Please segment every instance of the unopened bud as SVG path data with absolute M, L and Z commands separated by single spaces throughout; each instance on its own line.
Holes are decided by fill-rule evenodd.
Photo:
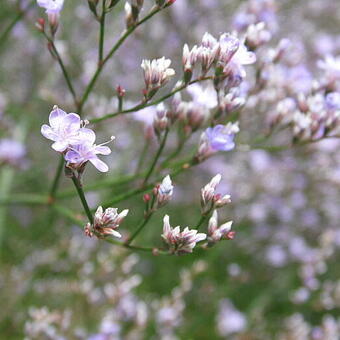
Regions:
M 41 32 L 44 32 L 45 30 L 45 20 L 43 18 L 39 18 L 36 22 L 35 25 L 37 29 Z
M 150 201 L 151 197 L 149 194 L 144 194 L 143 197 L 143 201 L 146 203 Z

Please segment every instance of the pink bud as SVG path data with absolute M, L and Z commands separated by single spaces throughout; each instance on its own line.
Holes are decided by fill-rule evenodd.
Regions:
M 149 202 L 151 198 L 149 194 L 144 194 L 143 196 L 143 200 L 145 203 Z

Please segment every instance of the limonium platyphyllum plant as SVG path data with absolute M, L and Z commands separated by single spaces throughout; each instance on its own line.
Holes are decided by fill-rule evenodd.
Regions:
M 77 339 L 86 340 L 131 339 L 336 340 L 340 335 L 339 262 L 340 234 L 340 64 L 339 3 L 334 0 L 220 0 L 9 0 L 0 2 L 0 184 L 0 299 L 5 308 L 0 315 L 0 334 L 7 339 Z

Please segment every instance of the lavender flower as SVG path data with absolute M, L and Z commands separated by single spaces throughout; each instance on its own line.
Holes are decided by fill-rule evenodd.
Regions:
M 238 123 L 229 123 L 226 125 L 217 125 L 213 128 L 209 127 L 205 131 L 201 136 L 201 138 L 197 156 L 200 161 L 219 151 L 228 151 L 232 150 L 235 146 L 234 140 L 235 134 L 239 132 Z
M 95 134 L 92 130 L 86 129 L 87 130 L 86 134 L 83 133 L 84 138 L 82 142 L 71 147 L 69 149 L 65 155 L 65 159 L 69 164 L 69 166 L 75 169 L 79 169 L 85 164 L 89 161 L 101 172 L 107 172 L 109 169 L 106 163 L 100 160 L 97 156 L 97 154 L 108 155 L 111 153 L 110 147 L 104 146 L 105 143 L 98 145 L 94 144 L 95 138 L 96 138 Z M 115 139 L 112 135 L 111 140 Z
M 37 0 L 37 2 L 38 6 L 39 6 L 46 9 L 46 13 L 49 14 L 59 14 L 63 7 L 64 0 Z
M 326 109 L 334 111 L 336 110 L 340 110 L 340 92 L 334 92 L 326 94 L 325 103 Z
M 56 106 L 54 106 L 49 116 L 49 120 L 50 126 L 44 124 L 41 128 L 41 132 L 44 137 L 53 141 L 52 148 L 56 151 L 60 152 L 64 152 L 70 145 L 79 143 L 79 132 L 81 128 L 81 121 L 79 115 L 72 113 L 68 114 Z
M 107 155 L 111 153 L 111 149 L 104 145 L 105 143 L 98 145 L 94 144 L 96 137 L 95 133 L 90 129 L 82 127 L 84 123 L 81 121 L 79 115 L 72 113 L 68 114 L 56 106 L 55 105 L 49 117 L 50 126 L 44 124 L 41 129 L 41 132 L 43 136 L 53 141 L 52 148 L 57 151 L 65 154 L 65 159 L 68 163 L 67 165 L 72 168 L 80 171 L 89 160 L 100 172 L 108 172 L 108 166 L 96 156 L 98 154 Z M 111 137 L 111 141 L 115 138 Z
M 196 243 L 206 239 L 207 235 L 203 233 L 200 233 L 196 230 L 190 230 L 187 226 L 181 233 L 179 225 L 173 229 L 170 225 L 169 218 L 168 214 L 164 216 L 163 223 L 163 234 L 161 235 L 164 240 L 168 245 L 171 253 L 178 255 L 188 253 L 192 253 L 193 249 L 196 245 Z

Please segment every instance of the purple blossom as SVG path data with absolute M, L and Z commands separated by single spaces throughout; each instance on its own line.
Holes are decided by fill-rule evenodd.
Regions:
M 49 120 L 50 126 L 44 124 L 41 128 L 41 132 L 44 137 L 53 141 L 52 148 L 56 151 L 60 152 L 64 152 L 70 145 L 79 143 L 79 132 L 81 129 L 81 122 L 79 115 L 72 113 L 68 114 L 56 106 L 55 105 L 49 116 Z M 88 129 L 82 129 L 83 130 L 90 130 Z
M 38 6 L 39 6 L 46 9 L 46 13 L 49 14 L 59 14 L 63 7 L 64 0 L 37 0 L 37 2 Z
M 331 92 L 326 95 L 325 102 L 326 108 L 329 110 L 340 110 L 340 92 Z
M 21 143 L 17 141 L 9 139 L 3 139 L 1 140 L 0 141 L 0 164 L 3 163 L 7 163 L 14 166 L 19 166 L 23 164 L 25 155 L 26 155 L 26 150 L 25 146 Z
M 94 144 L 96 137 L 95 133 L 89 129 L 81 129 L 82 131 L 80 134 L 79 140 L 77 144 L 72 146 L 68 150 L 65 155 L 65 159 L 71 167 L 78 168 L 84 164 L 89 161 L 101 172 L 107 172 L 109 168 L 108 168 L 107 164 L 100 160 L 97 156 L 97 154 L 108 155 L 112 152 L 109 147 L 102 145 L 104 144 L 98 145 Z

